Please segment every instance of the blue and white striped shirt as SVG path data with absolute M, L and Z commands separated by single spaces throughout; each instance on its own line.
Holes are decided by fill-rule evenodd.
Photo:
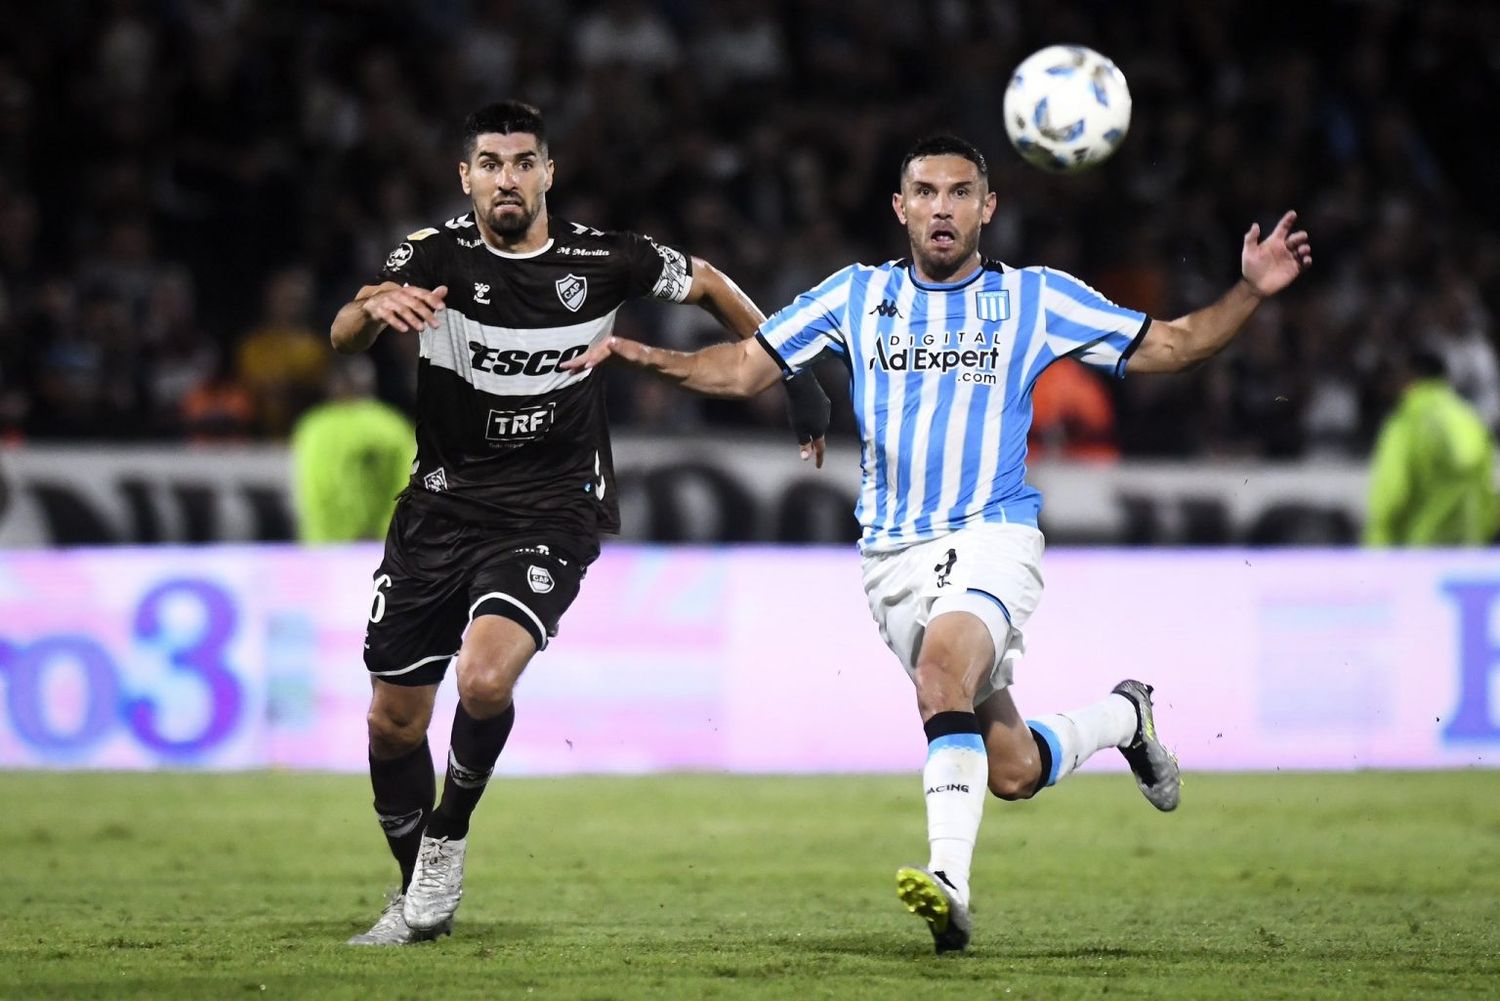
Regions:
M 1031 392 L 1038 376 L 1053 361 L 1066 355 L 1119 377 L 1150 321 L 1146 314 L 1120 307 L 1065 272 L 1041 267 L 1010 269 L 990 261 L 970 277 L 948 285 L 920 282 L 907 260 L 875 266 L 854 265 L 837 272 L 766 320 L 758 335 L 789 373 L 804 367 L 827 348 L 847 361 L 862 444 L 862 488 L 855 513 L 862 527 L 862 552 L 892 551 L 981 522 L 1037 523 L 1041 494 L 1026 483 L 1026 443 L 1032 415 Z

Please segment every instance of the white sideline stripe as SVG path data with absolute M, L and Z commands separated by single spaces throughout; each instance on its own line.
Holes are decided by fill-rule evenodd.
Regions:
M 383 677 L 401 675 L 411 672 L 424 665 L 435 661 L 449 659 L 457 655 L 457 650 L 454 653 L 430 656 L 422 659 L 406 667 L 389 671 L 369 672 L 370 674 Z
M 547 643 L 547 630 L 539 618 L 531 609 L 515 598 L 502 592 L 492 592 L 482 595 L 471 607 L 469 613 L 469 623 L 473 622 L 475 609 L 485 601 L 491 598 L 497 598 L 511 603 L 525 612 L 536 626 L 538 634 L 542 637 L 542 642 L 538 649 L 544 649 Z

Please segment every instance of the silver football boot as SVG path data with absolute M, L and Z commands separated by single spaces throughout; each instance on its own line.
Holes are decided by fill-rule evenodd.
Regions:
M 1124 680 L 1114 687 L 1113 692 L 1121 695 L 1134 704 L 1137 715 L 1137 727 L 1131 742 L 1119 749 L 1134 774 L 1138 787 L 1147 800 L 1160 811 L 1172 811 L 1178 806 L 1180 798 L 1180 769 L 1176 758 L 1157 737 L 1154 721 L 1151 686 L 1136 680 Z
M 403 913 L 405 897 L 398 893 L 388 904 L 377 921 L 367 932 L 351 937 L 346 944 L 360 946 L 399 946 L 434 940 L 442 936 L 451 934 L 452 924 L 450 920 L 431 930 L 421 931 L 413 929 L 406 923 Z
M 461 900 L 467 839 L 435 838 L 424 834 L 421 840 L 415 869 L 405 897 L 404 920 L 413 930 L 433 931 L 451 920 Z

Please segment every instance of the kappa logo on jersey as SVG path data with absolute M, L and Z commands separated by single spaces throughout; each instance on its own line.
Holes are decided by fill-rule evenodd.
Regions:
M 469 341 L 468 346 L 473 355 L 470 360 L 473 371 L 490 372 L 501 375 L 526 375 L 530 376 L 547 375 L 557 371 L 559 365 L 580 356 L 588 350 L 588 344 L 575 345 L 564 350 L 544 349 L 532 352 L 521 349 L 500 350 L 489 347 L 478 341 Z
M 414 249 L 409 242 L 403 242 L 389 254 L 385 262 L 385 268 L 389 270 L 399 270 L 414 257 Z
M 556 280 L 555 287 L 560 301 L 570 311 L 577 312 L 583 304 L 587 296 L 587 279 L 570 273 L 562 278 Z
M 491 287 L 488 283 L 474 282 L 474 302 L 478 304 L 483 304 L 487 305 L 491 304 L 487 297 Z
M 528 565 L 528 584 L 535 593 L 544 594 L 552 591 L 555 585 L 552 577 L 547 569 L 534 565 Z
M 454 229 L 472 228 L 475 225 L 472 219 L 467 214 L 448 220 L 444 224 L 445 228 Z
M 879 304 L 870 310 L 868 315 L 877 315 L 888 318 L 900 318 L 902 315 L 894 300 L 887 299 L 883 299 Z
M 555 402 L 543 405 L 510 410 L 490 410 L 487 417 L 486 438 L 490 441 L 496 443 L 494 447 L 518 445 L 542 439 L 550 430 L 555 420 Z
M 423 482 L 426 489 L 432 492 L 442 492 L 447 490 L 448 485 L 444 468 L 440 467 L 425 476 Z
M 1002 321 L 1010 318 L 1010 307 L 1008 290 L 976 293 L 977 314 L 981 321 Z
M 950 576 L 957 559 L 956 549 L 950 548 L 947 552 L 946 561 L 937 565 L 933 568 L 937 574 L 936 586 L 940 588 L 948 585 Z

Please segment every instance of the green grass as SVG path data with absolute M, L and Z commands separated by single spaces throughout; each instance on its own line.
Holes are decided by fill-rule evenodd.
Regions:
M 347 949 L 341 942 L 373 921 L 393 876 L 362 777 L 278 774 L 212 775 L 0 774 L 0 997 L 167 998 L 650 998 L 1056 999 L 1065 998 L 1496 998 L 1500 978 L 1500 774 L 1466 772 L 1437 774 L 1190 776 L 1181 810 L 1165 817 L 1149 809 L 1125 776 L 1078 777 L 1029 804 L 989 803 L 976 866 L 975 940 L 968 955 L 934 958 L 926 930 L 894 900 L 895 866 L 926 857 L 917 777 L 750 778 L 705 776 L 498 781 L 474 823 L 465 900 L 453 938 L 411 949 Z

